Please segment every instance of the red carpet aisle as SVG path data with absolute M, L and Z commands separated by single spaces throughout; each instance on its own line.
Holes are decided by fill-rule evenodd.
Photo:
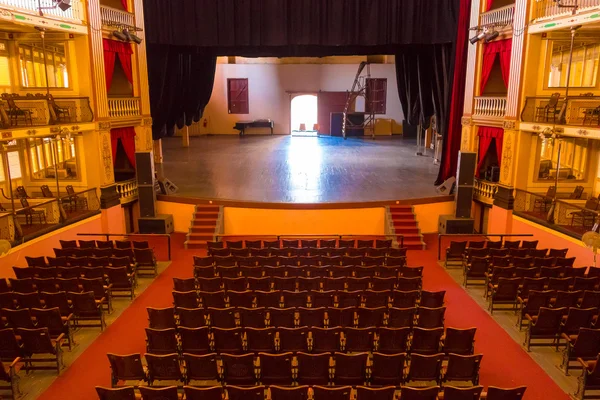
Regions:
M 525 396 L 525 400 L 561 400 L 570 398 L 544 371 L 527 353 L 520 345 L 513 340 L 493 318 L 476 303 L 451 276 L 446 273 L 443 267 L 437 264 L 437 235 L 425 235 L 428 251 L 412 251 L 408 253 L 408 264 L 413 266 L 424 265 L 424 290 L 446 290 L 446 303 L 445 326 L 461 328 L 477 327 L 475 347 L 475 353 L 483 353 L 480 374 L 480 384 L 485 386 L 514 387 L 524 385 L 528 386 Z
M 185 234 L 173 234 L 172 239 L 172 263 L 142 294 L 135 298 L 131 305 L 123 312 L 121 316 L 100 335 L 67 370 L 62 373 L 58 378 L 38 399 L 45 400 L 59 400 L 72 399 L 77 400 L 98 399 L 94 387 L 98 385 L 110 386 L 110 369 L 106 353 L 111 352 L 119 354 L 145 353 L 145 335 L 144 328 L 148 326 L 146 307 L 165 307 L 172 306 L 172 277 L 189 277 L 193 275 L 192 264 L 192 255 L 205 255 L 205 250 L 185 250 L 183 246 Z M 166 246 L 165 241 L 160 241 L 163 248 L 159 247 L 159 240 L 152 244 L 160 255 L 159 259 L 166 260 Z
M 529 356 L 485 311 L 481 309 L 457 283 L 436 263 L 437 240 L 432 236 L 426 236 L 429 251 L 410 251 L 409 256 L 409 265 L 425 265 L 424 286 L 427 290 L 446 290 L 447 311 L 446 316 L 446 325 L 461 328 L 476 326 L 477 330 L 475 351 L 484 353 L 481 371 L 481 384 L 508 387 L 527 385 L 526 399 L 560 400 L 569 398 L 545 373 Z M 129 308 L 56 380 L 40 398 L 41 400 L 88 399 L 96 399 L 94 386 L 101 385 L 110 386 L 110 369 L 106 356 L 107 352 L 125 354 L 145 352 L 145 334 L 143 328 L 147 326 L 146 306 L 165 307 L 172 305 L 172 277 L 192 277 L 192 255 L 200 254 L 201 250 L 183 250 L 184 235 L 173 235 L 173 262 L 142 295 L 136 298 Z

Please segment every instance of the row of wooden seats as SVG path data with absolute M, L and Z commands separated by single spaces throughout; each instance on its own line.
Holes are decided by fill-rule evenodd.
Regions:
M 231 306 L 251 308 L 256 307 L 320 307 L 355 307 L 370 305 L 374 306 L 401 305 L 408 304 L 418 298 L 418 286 L 414 285 L 407 290 L 377 291 L 370 290 L 346 291 L 342 290 L 312 291 L 294 291 L 278 290 L 267 292 L 249 290 L 240 292 L 234 291 L 208 292 L 192 291 L 184 292 L 172 291 L 174 306 L 188 308 L 205 308 L 209 307 L 222 308 Z
M 475 328 L 461 329 L 448 328 L 445 332 L 443 327 L 430 328 L 412 327 L 393 328 L 385 327 L 372 327 L 360 328 L 336 326 L 325 328 L 303 326 L 295 328 L 279 327 L 257 328 L 250 327 L 240 328 L 199 327 L 195 328 L 180 326 L 176 328 L 156 329 L 146 327 L 147 348 L 149 352 L 161 354 L 178 352 L 183 353 L 204 354 L 212 352 L 224 353 L 265 352 L 273 353 L 282 352 L 310 352 L 315 353 L 330 352 L 368 352 L 375 351 L 385 353 L 406 352 L 424 354 L 446 353 L 473 354 Z
M 484 286 L 489 287 L 491 283 L 496 284 L 498 279 L 503 278 L 534 279 L 563 279 L 563 282 L 568 282 L 573 286 L 576 281 L 578 286 L 587 285 L 594 286 L 593 282 L 599 281 L 600 276 L 595 275 L 596 271 L 588 275 L 585 274 L 586 268 L 560 267 L 545 267 L 537 268 L 533 267 L 527 268 L 513 267 L 499 267 L 487 268 L 479 264 L 474 263 L 465 269 L 463 277 L 463 284 L 466 286 L 473 281 L 485 281 Z M 485 297 L 488 294 L 484 293 Z
M 283 247 L 306 248 L 310 247 L 315 248 L 347 248 L 360 247 L 391 248 L 393 244 L 392 239 L 371 239 L 367 240 L 355 239 L 294 239 L 270 240 L 249 240 L 208 242 L 206 247 L 210 250 L 228 248 L 232 249 L 251 248 L 257 249 L 262 248 L 278 248 Z
M 510 388 L 506 389 L 489 386 L 486 393 L 483 386 L 463 387 L 444 386 L 443 390 L 439 386 L 419 387 L 402 386 L 397 394 L 397 388 L 357 386 L 353 390 L 352 386 L 310 386 L 306 385 L 296 386 L 272 386 L 241 387 L 230 385 L 226 386 L 198 387 L 185 385 L 183 389 L 183 394 L 179 394 L 177 386 L 159 387 L 138 387 L 142 400 L 194 400 L 260 400 L 267 398 L 274 400 L 306 400 L 310 397 L 315 400 L 452 400 L 521 400 L 527 387 Z M 134 398 L 136 389 L 132 385 L 116 388 L 95 387 L 100 400 L 129 400 Z
M 235 307 L 217 308 L 209 307 L 205 309 L 177 307 L 177 326 L 196 327 L 207 326 L 225 328 L 233 328 L 238 326 L 259 328 L 272 327 L 283 327 L 314 326 L 319 327 L 342 326 L 357 327 L 386 326 L 399 328 L 416 326 L 428 328 L 444 326 L 445 307 L 412 307 L 400 308 L 383 306 L 381 307 L 327 307 L 307 308 L 303 307 L 277 308 L 264 307 L 256 308 Z
M 445 354 L 425 355 L 413 353 L 409 356 L 405 353 L 391 354 L 369 353 L 346 354 L 337 352 L 333 354 L 312 354 L 294 353 L 273 354 L 260 352 L 256 354 L 210 354 L 201 356 L 186 353 L 181 358 L 178 353 L 162 354 L 145 353 L 144 357 L 146 365 L 145 370 L 139 354 L 123 356 L 107 354 L 111 365 L 113 382 L 133 380 L 147 382 L 151 386 L 161 381 L 178 381 L 186 385 L 193 381 L 212 381 L 221 382 L 225 385 L 291 385 L 295 383 L 302 385 L 310 384 L 359 385 L 371 384 L 375 386 L 399 387 L 410 383 L 432 381 L 442 385 L 447 382 L 467 382 L 472 385 L 478 385 L 482 355 L 467 355 L 449 354 L 448 360 L 444 362 Z M 128 368 L 119 368 L 126 363 Z
M 370 247 L 350 248 L 343 247 L 341 248 L 327 248 L 305 247 L 299 248 L 293 247 L 275 248 L 246 248 L 238 249 L 232 248 L 212 249 L 205 258 L 230 256 L 239 257 L 267 257 L 271 256 L 290 257 L 346 256 L 353 257 L 406 257 L 407 253 L 407 248 L 395 248 L 391 247 L 375 248 Z
M 199 278 L 211 278 L 215 277 L 228 278 L 244 277 L 251 278 L 274 277 L 319 277 L 323 278 L 328 277 L 347 277 L 362 278 L 379 277 L 383 278 L 392 277 L 421 277 L 423 272 L 423 267 L 393 266 L 337 266 L 325 265 L 323 266 L 266 266 L 262 267 L 254 266 L 243 266 L 239 267 L 233 266 L 194 266 L 194 277 Z
M 199 266 L 247 266 L 251 267 L 256 266 L 310 266 L 339 265 L 358 266 L 362 265 L 367 266 L 406 266 L 406 256 L 358 256 L 336 255 L 294 256 L 280 255 L 258 256 L 237 256 L 229 255 L 227 256 L 220 256 L 194 257 L 194 265 Z
M 113 241 L 111 240 L 58 240 L 62 249 L 72 249 L 76 248 L 83 249 L 98 249 L 105 248 L 128 249 L 149 249 L 150 247 L 148 241 L 140 241 L 118 240 Z

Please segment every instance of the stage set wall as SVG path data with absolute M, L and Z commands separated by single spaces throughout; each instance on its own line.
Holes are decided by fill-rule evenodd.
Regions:
M 54 256 L 53 248 L 60 248 L 59 240 L 91 240 L 93 239 L 104 240 L 104 238 L 99 236 L 90 237 L 76 236 L 80 233 L 113 233 L 120 234 L 125 233 L 125 227 L 124 214 L 120 205 L 102 211 L 100 215 L 96 215 L 44 235 L 11 249 L 7 255 L 0 257 L 0 277 L 15 277 L 12 266 L 28 266 L 24 256 L 38 257 L 36 256 Z
M 359 64 L 217 64 L 214 86 L 211 98 L 206 108 L 201 122 L 189 130 L 191 134 L 236 134 L 240 132 L 232 128 L 239 120 L 271 119 L 275 121 L 274 134 L 290 134 L 291 106 L 291 97 L 297 94 L 315 94 L 321 91 L 345 92 L 351 89 Z M 391 119 L 395 121 L 394 127 L 400 127 L 404 119 L 398 95 L 394 64 L 371 64 L 371 78 L 387 78 L 386 114 L 376 115 L 378 119 Z M 227 99 L 227 78 L 248 78 L 249 114 L 229 114 Z M 269 130 L 252 129 L 247 134 L 259 133 L 264 134 Z M 206 119 L 206 128 L 202 125 Z
M 455 205 L 453 201 L 446 202 L 413 205 L 413 208 L 421 233 L 434 233 L 438 232 L 438 223 L 440 215 L 444 215 L 453 214 L 455 210 Z
M 192 204 L 177 203 L 164 201 L 157 201 L 156 204 L 157 214 L 173 214 L 174 230 L 176 232 L 188 233 L 195 210 L 196 205 Z

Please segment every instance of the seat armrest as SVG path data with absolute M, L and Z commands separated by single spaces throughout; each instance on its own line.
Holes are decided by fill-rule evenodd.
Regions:
M 529 321 L 533 321 L 532 315 L 531 317 L 529 314 L 525 314 L 525 319 L 527 319 Z
M 21 357 L 16 357 L 10 365 L 9 368 L 14 368 L 16 365 L 17 364 L 21 362 Z

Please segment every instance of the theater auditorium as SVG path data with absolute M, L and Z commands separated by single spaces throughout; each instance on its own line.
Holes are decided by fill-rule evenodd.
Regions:
M 0 398 L 19 400 L 475 400 L 600 399 L 600 66 L 600 0 L 0 0 L 0 389 Z

